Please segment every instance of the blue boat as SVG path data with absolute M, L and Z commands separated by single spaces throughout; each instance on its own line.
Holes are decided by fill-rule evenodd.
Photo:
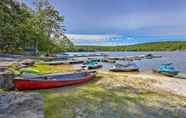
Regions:
M 98 63 L 98 60 L 94 60 L 96 59 L 92 60 L 89 60 L 85 62 L 82 66 L 83 69 L 97 69 L 102 67 L 102 64 Z
M 157 72 L 164 75 L 173 77 L 174 76 L 178 74 L 179 73 L 179 69 L 178 71 L 174 66 L 173 68 L 172 63 L 167 63 L 169 64 L 161 64 L 159 67 L 159 69 L 155 69 L 152 71 Z

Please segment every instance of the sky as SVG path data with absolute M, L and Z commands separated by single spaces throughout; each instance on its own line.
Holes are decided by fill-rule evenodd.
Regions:
M 65 19 L 64 24 L 67 30 L 65 33 L 75 44 L 80 45 L 128 45 L 132 44 L 150 42 L 164 41 L 171 40 L 169 41 L 180 40 L 186 40 L 186 0 L 49 0 L 60 12 L 61 15 L 64 15 Z M 28 4 L 32 4 L 32 0 L 25 0 Z

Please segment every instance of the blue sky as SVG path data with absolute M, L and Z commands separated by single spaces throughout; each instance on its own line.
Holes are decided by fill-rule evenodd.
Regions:
M 173 40 L 186 40 L 186 0 L 49 0 L 60 12 L 61 14 L 65 16 L 65 25 L 67 30 L 66 33 L 69 37 L 75 44 L 84 45 L 90 44 L 93 45 L 123 45 L 139 43 L 160 41 Z M 30 4 L 31 4 L 32 0 L 24 0 Z

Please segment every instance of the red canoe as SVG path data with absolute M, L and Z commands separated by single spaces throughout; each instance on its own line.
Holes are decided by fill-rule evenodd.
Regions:
M 61 87 L 71 85 L 79 84 L 84 83 L 90 80 L 92 80 L 96 73 L 94 72 L 79 72 L 77 73 L 59 74 L 52 74 L 37 76 L 23 76 L 23 79 L 15 79 L 14 81 L 16 89 L 21 90 L 28 90 L 43 89 L 47 89 Z

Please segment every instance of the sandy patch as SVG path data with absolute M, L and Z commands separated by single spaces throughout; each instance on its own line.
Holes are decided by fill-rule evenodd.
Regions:
M 182 96 L 186 96 L 186 79 L 181 79 L 177 78 L 167 77 L 162 75 L 151 73 L 114 73 L 106 71 L 99 71 L 100 75 L 107 76 L 107 81 L 106 79 L 99 82 L 107 84 L 107 82 L 108 80 L 108 84 L 109 84 L 112 84 L 112 86 L 123 86 L 127 85 L 131 86 L 135 86 L 137 88 L 144 88 L 153 90 L 157 91 L 162 90 L 160 91 L 165 91 Z

